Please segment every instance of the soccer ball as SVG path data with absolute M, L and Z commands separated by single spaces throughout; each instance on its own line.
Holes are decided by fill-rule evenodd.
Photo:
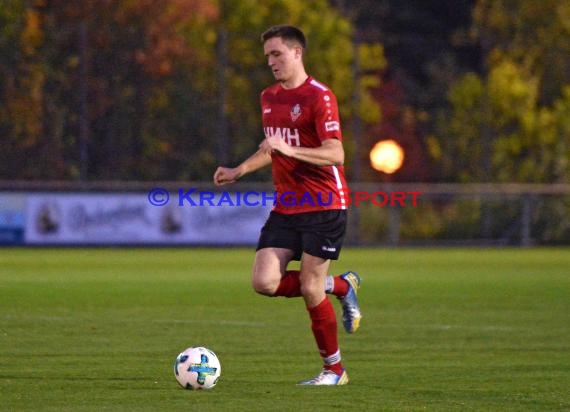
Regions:
M 221 367 L 220 362 L 216 354 L 212 351 L 203 347 L 190 347 L 178 355 L 175 361 L 174 368 L 174 373 L 177 380 L 182 387 L 186 389 L 200 390 L 205 389 L 211 389 L 216 385 L 221 374 Z

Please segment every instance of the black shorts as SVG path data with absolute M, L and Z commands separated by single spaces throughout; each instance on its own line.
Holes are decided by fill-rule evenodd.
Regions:
M 347 221 L 347 210 L 326 210 L 288 215 L 272 212 L 261 230 L 257 250 L 270 247 L 290 249 L 294 251 L 294 260 L 300 260 L 303 252 L 325 259 L 337 260 L 339 256 L 345 234 Z

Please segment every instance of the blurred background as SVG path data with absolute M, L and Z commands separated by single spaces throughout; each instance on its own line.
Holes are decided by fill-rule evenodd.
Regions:
M 264 59 L 260 35 L 270 25 L 285 23 L 301 26 L 308 38 L 307 71 L 332 88 L 338 97 L 347 155 L 346 169 L 352 190 L 421 192 L 417 204 L 378 206 L 368 202 L 353 208 L 348 243 L 354 245 L 570 245 L 570 2 L 551 0 L 311 0 L 0 0 L 0 244 L 130 244 L 228 245 L 256 243 L 256 230 L 239 231 L 244 227 L 257 227 L 268 209 L 245 210 L 234 206 L 193 208 L 171 201 L 168 208 L 152 206 L 146 196 L 153 187 L 165 187 L 174 198 L 179 188 L 213 191 L 210 181 L 217 165 L 235 165 L 255 150 L 263 136 L 260 120 L 259 91 L 274 81 Z M 251 175 L 230 191 L 271 190 L 269 169 Z

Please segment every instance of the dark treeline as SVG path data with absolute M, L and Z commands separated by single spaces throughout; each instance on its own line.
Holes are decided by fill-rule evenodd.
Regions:
M 381 0 L 336 1 L 270 0 L 261 3 L 224 0 L 2 0 L 0 11 L 0 179 L 75 180 L 209 180 L 217 164 L 234 164 L 253 151 L 263 137 L 259 117 L 258 94 L 272 79 L 264 60 L 259 34 L 270 25 L 285 22 L 302 26 L 309 38 L 307 65 L 311 73 L 332 87 L 339 97 L 346 140 L 349 178 L 364 181 L 529 182 L 568 182 L 570 175 L 570 3 L 557 1 Z M 396 139 L 406 151 L 404 166 L 391 177 L 371 169 L 367 153 L 379 139 Z M 267 178 L 263 171 L 250 179 Z

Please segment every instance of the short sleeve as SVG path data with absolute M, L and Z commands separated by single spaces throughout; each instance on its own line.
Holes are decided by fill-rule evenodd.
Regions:
M 319 138 L 322 141 L 333 138 L 340 140 L 342 140 L 342 135 L 337 100 L 335 95 L 328 89 L 318 94 L 317 100 L 315 103 L 315 116 L 314 118 L 316 131 Z

